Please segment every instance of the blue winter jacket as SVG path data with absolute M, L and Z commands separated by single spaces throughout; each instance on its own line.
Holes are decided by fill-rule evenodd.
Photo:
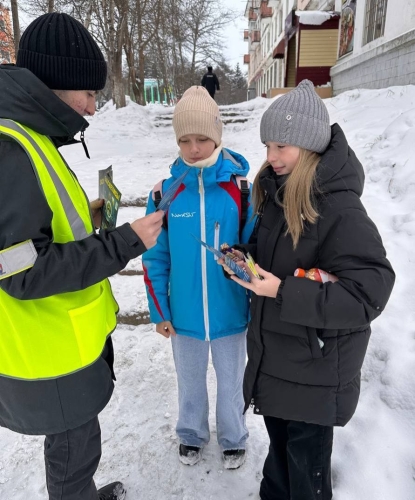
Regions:
M 163 182 L 163 193 L 167 190 L 170 184 L 188 168 L 189 171 L 167 211 L 167 230 L 163 229 L 156 246 L 147 251 L 142 258 L 151 320 L 154 324 L 170 319 L 177 333 L 203 340 L 210 340 L 243 332 L 247 327 L 249 311 L 249 297 L 245 289 L 225 277 L 221 266 L 216 263 L 214 255 L 203 247 L 196 238 L 200 239 L 217 248 L 223 243 L 234 244 L 240 241 L 239 232 L 241 193 L 235 181 L 234 175 L 246 176 L 250 168 L 244 157 L 227 149 L 223 149 L 215 165 L 203 168 L 189 167 L 178 157 L 171 169 L 172 176 Z M 247 219 L 242 234 L 241 243 L 247 242 L 254 226 L 250 193 Z M 151 191 L 148 202 L 147 213 L 156 211 Z

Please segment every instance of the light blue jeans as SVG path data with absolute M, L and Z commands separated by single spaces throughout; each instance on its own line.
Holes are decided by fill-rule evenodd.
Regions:
M 222 450 L 235 449 L 245 449 L 248 434 L 243 413 L 244 404 L 242 388 L 244 371 L 246 363 L 246 331 L 207 342 L 183 335 L 171 336 L 174 360 L 177 374 L 179 399 L 179 415 L 176 430 L 180 443 L 191 446 L 202 447 L 209 442 L 210 437 L 208 417 L 209 413 L 209 407 L 207 387 L 207 372 L 210 347 L 217 381 L 216 421 L 218 442 Z

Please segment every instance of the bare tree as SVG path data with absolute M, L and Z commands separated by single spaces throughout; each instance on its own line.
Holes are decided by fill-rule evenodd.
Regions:
M 19 48 L 20 36 L 20 29 L 19 16 L 18 5 L 17 0 L 11 0 L 12 24 L 13 22 L 13 38 L 15 50 L 15 54 L 17 57 L 18 46 Z
M 162 20 L 165 15 L 163 11 L 164 4 L 163 0 L 131 0 L 129 7 L 129 19 L 124 48 L 129 72 L 129 80 L 136 102 L 145 105 L 144 84 L 145 77 L 146 57 L 152 43 L 156 38 L 160 28 Z
M 27 15 L 28 19 L 32 20 L 41 15 L 49 12 L 49 0 L 20 0 L 19 5 L 19 10 L 23 12 L 23 13 Z M 54 9 L 60 10 L 60 0 L 55 0 L 57 1 L 53 1 Z
M 144 86 L 145 78 L 157 78 L 162 92 L 179 96 L 190 86 L 200 82 L 201 74 L 209 61 L 224 66 L 222 59 L 224 40 L 224 29 L 236 16 L 232 10 L 223 7 L 221 0 L 24 0 L 27 12 L 47 12 L 52 2 L 57 11 L 67 12 L 82 22 L 92 34 L 105 53 L 108 64 L 108 72 L 110 93 L 117 107 L 125 106 L 125 93 L 131 93 L 137 103 L 146 104 Z M 123 62 L 125 66 L 125 78 L 123 74 Z
M 188 31 L 187 39 L 185 44 L 190 57 L 190 77 L 194 80 L 195 71 L 208 60 L 218 61 L 222 60 L 222 51 L 224 40 L 224 29 L 234 18 L 235 13 L 231 10 L 223 8 L 221 4 L 218 0 L 184 0 L 184 7 L 186 14 L 183 21 Z
M 189 86 L 200 83 L 200 72 L 205 69 L 207 61 L 213 61 L 221 64 L 224 41 L 223 30 L 234 18 L 235 14 L 232 10 L 224 8 L 219 0 L 166 0 L 165 4 L 169 13 L 168 20 L 162 18 L 156 39 L 156 47 L 152 47 L 153 57 L 157 57 L 158 64 L 163 76 L 163 80 L 172 84 L 175 94 L 180 96 Z
M 111 82 L 113 99 L 117 109 L 126 105 L 125 96 L 122 84 L 122 55 L 123 43 L 125 35 L 126 17 L 126 11 L 125 6 L 126 2 L 122 1 L 117 7 L 121 7 L 116 12 L 115 7 L 116 5 L 115 0 L 109 0 L 109 2 L 103 1 L 102 5 L 108 6 L 108 11 L 102 11 L 107 17 L 108 30 L 107 33 L 107 48 L 108 64 L 110 69 L 109 76 Z
M 64 10 L 82 22 L 96 40 L 103 50 L 106 56 L 108 67 L 108 76 L 111 93 L 112 98 L 117 108 L 126 106 L 124 85 L 123 82 L 123 49 L 128 29 L 128 11 L 129 9 L 128 0 L 59 0 Z

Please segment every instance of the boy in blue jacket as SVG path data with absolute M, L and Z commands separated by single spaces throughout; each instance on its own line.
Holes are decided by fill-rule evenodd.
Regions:
M 180 152 L 171 169 L 171 177 L 163 182 L 160 191 L 165 192 L 174 181 L 186 171 L 186 176 L 177 190 L 166 215 L 166 227 L 158 239 L 158 243 L 142 257 L 151 319 L 160 334 L 171 339 L 178 382 L 179 414 L 176 430 L 179 440 L 179 459 L 184 464 L 193 465 L 200 460 L 203 447 L 209 442 L 207 371 L 210 348 L 217 379 L 217 402 L 216 409 L 217 435 L 225 468 L 234 469 L 243 465 L 248 434 L 243 413 L 244 404 L 242 390 L 243 375 L 246 362 L 246 332 L 249 310 L 249 297 L 243 289 L 225 277 L 213 254 L 207 251 L 196 238 L 200 239 L 217 248 L 224 242 L 247 242 L 254 226 L 249 192 L 245 221 L 242 214 L 244 210 L 239 181 L 249 172 L 249 165 L 242 156 L 222 147 L 222 125 L 218 106 L 203 87 L 193 86 L 186 91 L 174 110 L 173 125 Z M 147 213 L 156 211 L 155 201 L 160 193 L 155 186 L 149 197 Z

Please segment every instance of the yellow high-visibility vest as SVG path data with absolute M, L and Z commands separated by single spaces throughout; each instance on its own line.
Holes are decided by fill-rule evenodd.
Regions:
M 107 337 L 115 329 L 118 306 L 112 294 L 108 279 L 84 289 L 33 300 L 18 300 L 0 289 L 0 375 L 15 378 L 30 380 L 55 378 L 69 374 L 87 367 L 96 361 L 102 353 Z M 79 184 L 67 167 L 63 159 L 49 138 L 11 120 L 0 119 L 0 133 L 17 141 L 27 153 L 46 200 L 53 214 L 52 225 L 53 239 L 54 243 L 66 243 L 85 238 L 94 233 L 88 200 Z M 59 270 L 61 280 L 64 282 L 69 272 L 63 262 Z

